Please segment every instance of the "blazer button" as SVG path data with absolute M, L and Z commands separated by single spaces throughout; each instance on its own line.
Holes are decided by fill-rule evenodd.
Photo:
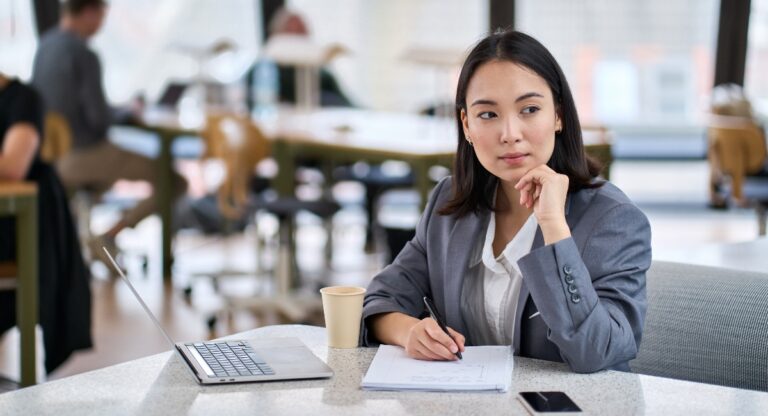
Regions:
M 563 271 L 565 275 L 570 275 L 572 273 L 572 269 L 571 266 L 566 264 L 566 265 L 563 266 Z
M 565 275 L 564 280 L 567 284 L 571 284 L 574 283 L 574 278 L 569 274 L 570 275 Z
M 574 293 L 571 295 L 571 299 L 573 303 L 579 303 L 581 299 L 580 295 L 578 293 Z
M 569 284 L 567 288 L 568 292 L 572 294 L 576 294 L 578 291 L 576 286 L 572 284 Z

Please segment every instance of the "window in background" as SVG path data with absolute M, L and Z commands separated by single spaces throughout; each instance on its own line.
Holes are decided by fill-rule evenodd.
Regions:
M 651 0 L 632 2 L 618 2 L 606 0 L 551 0 L 545 1 L 517 0 L 517 27 L 537 38 L 550 49 L 562 66 L 571 86 L 583 121 L 629 126 L 677 126 L 694 125 L 700 122 L 703 108 L 712 86 L 719 0 Z
M 488 31 L 488 6 L 486 1 L 438 0 L 323 0 L 288 0 L 287 4 L 306 18 L 312 38 L 318 42 L 338 42 L 350 49 L 350 53 L 332 61 L 331 69 L 345 91 L 358 105 L 381 110 L 404 111 L 417 111 L 440 101 L 452 102 L 459 66 L 421 63 L 405 57 L 409 50 L 433 51 L 445 55 L 456 55 L 459 64 L 465 52 Z
M 768 0 L 752 0 L 749 26 L 747 58 L 745 76 L 745 88 L 752 102 L 755 111 L 764 119 L 768 119 L 768 77 L 765 76 L 768 72 Z
M 256 57 L 260 42 L 261 24 L 257 9 L 258 3 L 253 0 L 167 0 L 159 2 L 155 0 L 110 0 L 108 13 L 103 29 L 91 42 L 100 55 L 104 69 L 104 82 L 111 102 L 125 102 L 138 93 L 145 93 L 150 100 L 156 99 L 169 80 L 190 81 L 201 78 L 226 83 L 239 79 Z M 214 55 L 211 51 L 217 45 L 225 45 L 223 52 Z
M 32 0 L 2 0 L 0 4 L 0 72 L 17 77 L 28 82 L 31 76 L 33 59 L 37 44 L 37 36 L 33 13 Z

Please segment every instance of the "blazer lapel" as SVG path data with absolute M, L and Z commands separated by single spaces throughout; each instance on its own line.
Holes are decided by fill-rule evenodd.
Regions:
M 446 254 L 446 258 L 444 282 L 444 307 L 447 324 L 458 332 L 467 334 L 465 323 L 462 318 L 460 309 L 462 285 L 468 268 L 469 258 L 474 245 L 477 241 L 477 233 L 484 229 L 490 217 L 486 214 L 477 215 L 470 214 L 456 221 L 450 234 Z

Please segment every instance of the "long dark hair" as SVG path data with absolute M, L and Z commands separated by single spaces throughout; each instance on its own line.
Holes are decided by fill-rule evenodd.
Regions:
M 559 65 L 549 51 L 539 42 L 530 36 L 517 31 L 505 31 L 492 34 L 480 41 L 472 50 L 464 62 L 458 82 L 455 105 L 456 117 L 458 129 L 458 142 L 454 168 L 452 185 L 453 193 L 451 198 L 438 212 L 443 215 L 455 214 L 460 217 L 472 212 L 477 212 L 482 209 L 493 209 L 492 196 L 499 180 L 482 166 L 465 136 L 461 119 L 461 112 L 467 110 L 466 96 L 469 83 L 476 70 L 483 64 L 490 61 L 509 61 L 523 66 L 533 71 L 547 82 L 551 91 L 557 112 L 560 116 L 562 128 L 556 135 L 554 151 L 547 165 L 555 171 L 569 176 L 569 193 L 584 188 L 598 187 L 603 183 L 592 180 L 599 174 L 601 167 L 599 163 L 587 157 L 584 151 L 581 129 L 574 101 L 566 79 Z
M 91 7 L 102 6 L 107 6 L 107 0 L 65 0 L 61 5 L 63 11 L 74 15 L 78 14 L 84 10 Z

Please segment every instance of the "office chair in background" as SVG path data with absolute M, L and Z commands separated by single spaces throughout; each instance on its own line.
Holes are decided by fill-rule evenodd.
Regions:
M 113 199 L 105 200 L 101 191 L 88 187 L 81 187 L 76 189 L 67 189 L 68 195 L 76 222 L 79 239 L 84 252 L 88 253 L 88 257 L 92 262 L 94 255 L 90 252 L 91 248 L 86 243 L 94 238 L 91 226 L 92 213 L 95 206 L 99 204 L 110 204 L 123 205 L 125 201 Z M 67 121 L 62 115 L 54 112 L 48 112 L 45 117 L 44 136 L 40 150 L 41 160 L 53 165 L 72 149 L 72 134 Z M 148 255 L 144 253 L 136 253 L 141 263 L 141 267 L 145 275 L 148 268 Z
M 296 290 L 303 284 L 296 261 L 294 240 L 292 236 L 295 231 L 295 216 L 303 210 L 322 218 L 327 224 L 340 207 L 337 203 L 324 199 L 312 201 L 302 200 L 295 197 L 282 197 L 270 196 L 266 189 L 266 179 L 255 177 L 256 166 L 270 155 L 270 142 L 250 119 L 242 115 L 227 114 L 209 117 L 203 136 L 206 146 L 204 157 L 221 159 L 225 167 L 224 179 L 216 194 L 217 207 L 223 217 L 231 224 L 247 216 L 252 223 L 256 236 L 255 254 L 257 261 L 256 269 L 251 272 L 228 270 L 211 273 L 198 273 L 197 277 L 206 276 L 212 279 L 216 288 L 217 280 L 230 276 L 252 275 L 258 279 L 257 292 L 254 296 L 235 296 L 221 292 L 225 307 L 208 320 L 209 329 L 214 330 L 219 316 L 224 313 L 230 320 L 235 310 L 249 310 L 258 314 L 277 313 L 289 322 L 304 322 L 313 318 L 320 310 L 320 300 L 317 294 L 299 295 Z M 258 226 L 259 216 L 263 213 L 277 217 L 279 223 L 276 261 L 272 270 L 265 270 L 263 253 L 267 243 L 262 241 Z M 331 246 L 331 232 L 326 243 Z

